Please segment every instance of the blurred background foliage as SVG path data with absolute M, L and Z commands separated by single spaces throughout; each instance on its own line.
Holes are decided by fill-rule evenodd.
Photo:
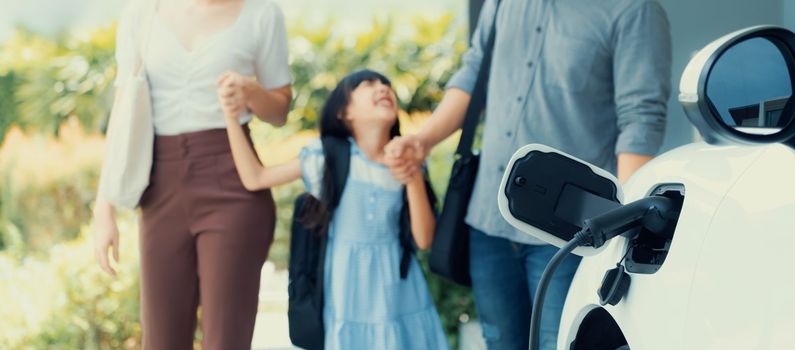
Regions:
M 15 124 L 27 131 L 50 133 L 57 137 L 61 126 L 71 118 L 76 118 L 84 129 L 89 131 L 102 129 L 101 124 L 106 123 L 112 97 L 110 88 L 115 74 L 114 50 L 115 44 L 115 25 L 82 35 L 65 36 L 57 38 L 45 38 L 24 30 L 18 30 L 3 45 L 0 55 L 0 76 L 2 87 L 11 86 L 10 93 L 3 93 L 4 99 L 10 99 L 10 103 L 4 103 L 0 109 L 4 122 L 0 123 L 0 135 L 4 135 L 8 128 Z
M 103 153 L 104 131 L 112 101 L 112 82 L 115 75 L 114 50 L 115 25 L 85 33 L 48 38 L 20 29 L 0 47 L 0 282 L 0 331 L 0 349 L 139 349 L 141 330 L 138 319 L 137 232 L 135 212 L 121 214 L 122 255 L 117 279 L 104 276 L 94 262 L 90 227 L 91 209 Z M 411 20 L 412 33 L 396 33 L 394 19 L 375 19 L 370 29 L 353 34 L 335 32 L 335 21 L 311 29 L 300 21 L 289 21 L 290 63 L 293 76 L 294 102 L 285 127 L 275 128 L 255 121 L 251 133 L 264 164 L 277 164 L 296 156 L 301 147 L 316 134 L 316 122 L 323 100 L 341 77 L 357 69 L 368 68 L 382 72 L 392 79 L 402 111 L 400 117 L 404 134 L 418 128 L 441 98 L 443 87 L 459 63 L 458 59 L 466 47 L 465 28 L 454 23 L 452 14 L 432 18 L 417 16 Z M 452 346 L 456 346 L 458 325 L 474 314 L 470 292 L 446 282 L 427 272 L 428 280 Z M 280 269 L 286 267 L 289 247 L 289 228 L 293 199 L 304 189 L 299 181 L 273 190 L 278 209 L 276 239 L 269 257 Z M 443 198 L 457 136 L 453 136 L 434 150 L 428 163 L 436 195 Z M 428 253 L 419 253 L 424 265 Z

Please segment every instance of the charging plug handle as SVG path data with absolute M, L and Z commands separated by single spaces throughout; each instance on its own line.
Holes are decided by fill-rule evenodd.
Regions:
M 598 248 L 611 239 L 633 228 L 641 226 L 653 233 L 661 233 L 671 224 L 676 215 L 676 206 L 672 199 L 662 196 L 649 196 L 607 212 L 603 214 L 584 221 L 582 233 L 587 236 L 585 244 Z

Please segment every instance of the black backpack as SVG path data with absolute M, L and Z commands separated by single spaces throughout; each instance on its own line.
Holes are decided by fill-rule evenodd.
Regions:
M 288 271 L 289 280 L 288 289 L 288 312 L 289 334 L 292 343 L 296 346 L 309 350 L 320 350 L 324 348 L 323 302 L 324 267 L 326 248 L 326 234 L 319 234 L 317 230 L 308 228 L 301 222 L 307 208 L 307 200 L 317 200 L 309 193 L 303 193 L 295 200 L 291 228 L 290 257 Z M 321 140 L 326 161 L 332 161 L 336 164 L 332 173 L 334 188 L 332 196 L 332 207 L 336 208 L 342 196 L 350 166 L 350 145 L 346 139 L 324 136 Z M 411 230 L 408 206 L 404 204 L 400 217 L 400 243 L 403 250 L 400 265 L 400 277 L 406 279 L 412 256 L 415 250 Z M 427 181 L 426 186 L 432 205 L 435 205 L 435 197 Z M 404 202 L 407 200 L 404 191 Z

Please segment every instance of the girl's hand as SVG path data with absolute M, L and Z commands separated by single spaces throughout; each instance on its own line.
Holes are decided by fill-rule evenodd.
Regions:
M 427 155 L 423 144 L 415 136 L 407 136 L 405 137 L 396 137 L 389 142 L 385 147 L 385 162 L 393 176 L 404 185 L 409 183 L 418 176 L 422 177 L 421 166 Z
M 102 269 L 112 276 L 116 277 L 116 271 L 111 267 L 107 249 L 112 248 L 113 258 L 117 264 L 119 261 L 119 234 L 116 222 L 115 214 L 111 205 L 102 199 L 98 199 L 93 212 L 95 231 L 95 258 Z
M 247 109 L 252 84 L 257 84 L 256 80 L 252 77 L 244 76 L 233 71 L 227 71 L 218 78 L 217 83 L 217 91 L 220 103 L 227 122 L 236 122 L 240 113 Z
M 389 168 L 392 174 L 398 181 L 404 185 L 407 185 L 417 179 L 422 177 L 422 173 L 421 166 L 417 164 L 410 154 L 404 153 L 403 157 L 395 157 L 394 155 L 386 154 L 385 159 L 385 163 Z

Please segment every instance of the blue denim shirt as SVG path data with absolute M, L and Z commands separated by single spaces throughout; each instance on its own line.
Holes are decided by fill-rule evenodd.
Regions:
M 542 244 L 538 240 L 513 228 L 500 215 L 496 199 L 504 168 L 515 150 L 528 143 L 541 143 L 561 150 L 615 173 L 618 153 L 655 155 L 663 140 L 667 103 L 671 88 L 671 42 L 669 23 L 661 4 L 651 0 L 502 0 L 497 17 L 497 32 L 489 80 L 480 166 L 466 222 L 484 232 L 527 244 Z M 495 1 L 486 0 L 469 49 L 463 57 L 462 66 L 447 85 L 472 93 L 485 46 L 494 17 Z

